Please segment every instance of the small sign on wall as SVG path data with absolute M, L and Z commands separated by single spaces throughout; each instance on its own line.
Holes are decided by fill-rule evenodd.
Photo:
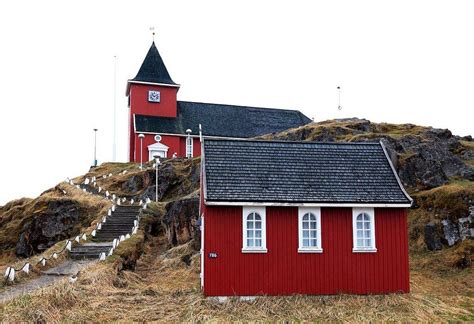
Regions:
M 149 90 L 148 93 L 148 101 L 151 102 L 159 103 L 160 101 L 160 92 L 155 90 Z
M 209 258 L 217 258 L 217 253 L 214 252 L 210 252 L 209 254 Z

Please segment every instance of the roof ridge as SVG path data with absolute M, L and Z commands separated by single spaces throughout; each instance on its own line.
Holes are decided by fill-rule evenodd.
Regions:
M 270 143 L 275 143 L 298 144 L 308 144 L 341 145 L 369 145 L 376 146 L 380 145 L 380 141 L 375 141 L 353 142 L 334 142 L 312 141 L 294 141 L 276 140 L 254 139 L 245 139 L 247 138 L 239 139 L 227 139 L 225 138 L 221 139 L 215 138 L 210 139 L 206 139 L 205 142 L 213 141 L 220 142 L 226 141 L 227 142 L 247 142 Z
M 178 102 L 196 104 L 211 105 L 224 106 L 236 108 L 250 108 L 267 110 L 290 111 L 298 112 L 304 116 L 304 115 L 301 111 L 297 109 L 279 108 L 258 107 L 254 106 L 237 105 L 231 104 L 212 103 L 208 102 L 189 101 L 183 100 L 178 100 Z

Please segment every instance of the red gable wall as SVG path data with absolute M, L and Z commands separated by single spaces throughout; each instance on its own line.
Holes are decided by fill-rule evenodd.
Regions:
M 132 115 L 134 114 L 151 116 L 170 117 L 177 117 L 177 95 L 178 87 L 173 87 L 159 86 L 155 85 L 137 84 L 132 83 L 130 86 L 130 107 Z M 148 102 L 148 90 L 155 90 L 160 91 L 160 103 Z
M 352 208 L 321 208 L 322 249 L 324 253 L 298 253 L 298 240 L 297 207 L 267 207 L 266 211 L 267 245 L 268 253 L 242 253 L 242 207 L 227 207 L 205 206 L 204 227 L 204 294 L 208 296 L 223 296 L 286 295 L 299 294 L 320 295 L 345 293 L 352 294 L 379 294 L 397 292 L 409 292 L 408 244 L 407 237 L 407 210 L 400 208 L 375 208 L 376 253 L 352 253 Z M 209 258 L 209 252 L 217 253 L 217 258 Z

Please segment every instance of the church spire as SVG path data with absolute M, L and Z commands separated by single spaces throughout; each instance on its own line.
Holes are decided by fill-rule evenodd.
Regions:
M 171 79 L 171 78 L 167 69 L 159 53 L 154 41 L 153 41 L 151 46 L 135 78 L 131 79 L 130 81 L 155 83 L 166 84 L 174 86 L 178 85 Z

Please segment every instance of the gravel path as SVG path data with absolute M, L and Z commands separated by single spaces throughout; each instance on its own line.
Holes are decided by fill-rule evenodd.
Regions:
M 56 267 L 43 271 L 43 275 L 39 277 L 21 284 L 17 284 L 7 287 L 4 291 L 0 293 L 0 303 L 4 303 L 24 294 L 26 294 L 40 288 L 45 287 L 57 281 L 66 279 L 73 275 L 77 274 L 80 270 L 97 261 L 75 261 L 67 260 Z

